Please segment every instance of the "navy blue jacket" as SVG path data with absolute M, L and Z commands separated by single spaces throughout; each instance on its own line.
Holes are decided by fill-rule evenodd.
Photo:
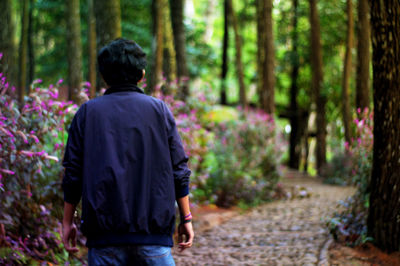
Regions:
M 75 115 L 69 129 L 69 134 L 63 164 L 66 172 L 63 179 L 64 201 L 76 205 L 82 197 L 82 213 L 81 230 L 87 237 L 87 246 L 138 244 L 160 245 L 173 246 L 172 237 L 175 225 L 175 200 L 188 195 L 190 171 L 187 166 L 188 158 L 185 153 L 171 112 L 163 101 L 144 94 L 141 89 L 133 85 L 122 85 L 109 88 L 103 96 L 93 99 L 82 105 Z

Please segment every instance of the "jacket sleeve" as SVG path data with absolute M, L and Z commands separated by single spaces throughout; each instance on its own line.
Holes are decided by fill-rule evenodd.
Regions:
M 73 204 L 78 204 L 81 198 L 82 192 L 82 183 L 83 161 L 83 153 L 84 121 L 84 113 L 85 105 L 83 105 L 78 111 L 75 115 L 68 131 L 68 139 L 65 151 L 63 162 L 63 166 L 65 169 L 62 185 L 64 193 L 64 201 Z
M 189 194 L 189 179 L 191 172 L 187 164 L 189 158 L 185 153 L 183 145 L 176 126 L 175 120 L 171 112 L 168 107 L 164 104 L 168 134 L 168 139 L 171 159 L 172 163 L 174 179 L 175 189 L 175 193 L 176 199 L 181 198 Z

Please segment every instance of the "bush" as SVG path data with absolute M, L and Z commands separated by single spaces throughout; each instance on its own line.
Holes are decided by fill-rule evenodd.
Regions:
M 351 157 L 351 169 L 350 173 L 352 178 L 352 182 L 357 188 L 357 193 L 347 201 L 342 203 L 346 208 L 345 212 L 336 213 L 333 218 L 328 222 L 332 233 L 336 238 L 345 242 L 350 245 L 356 245 L 369 240 L 366 235 L 367 233 L 366 221 L 369 207 L 369 186 L 372 167 L 373 137 L 373 112 L 366 109 L 362 111 L 358 108 L 357 113 L 358 118 L 354 120 L 354 124 L 356 133 L 356 138 L 350 143 L 345 143 L 345 148 Z
M 29 95 L 25 96 L 24 103 L 20 105 L 10 96 L 15 89 L 10 88 L 3 76 L 0 86 L 0 105 L 1 109 L 0 120 L 0 225 L 0 264 L 31 264 L 33 260 L 47 261 L 56 263 L 66 261 L 67 255 L 61 245 L 60 229 L 61 209 L 63 202 L 60 191 L 62 167 L 58 160 L 62 157 L 65 138 L 64 128 L 78 107 L 70 102 L 62 102 L 58 100 L 58 89 L 53 86 L 46 88 L 35 87 L 41 81 L 36 81 L 32 86 Z

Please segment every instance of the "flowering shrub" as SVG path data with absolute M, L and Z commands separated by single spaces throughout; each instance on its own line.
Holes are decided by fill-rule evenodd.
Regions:
M 369 193 L 368 189 L 372 167 L 373 137 L 373 112 L 366 109 L 362 112 L 359 108 L 357 111 L 358 118 L 354 119 L 354 123 L 356 134 L 356 138 L 350 143 L 345 143 L 345 148 L 351 157 L 351 169 L 350 174 L 352 178 L 352 182 L 357 188 L 357 193 L 347 201 L 342 203 L 347 209 L 341 213 L 336 213 L 329 223 L 332 232 L 335 237 L 352 245 L 362 243 L 369 240 L 366 236 L 367 232 L 366 222 L 369 204 Z
M 32 85 L 29 95 L 25 97 L 23 104 L 18 104 L 10 95 L 16 90 L 10 87 L 3 76 L 0 85 L 0 194 L 0 248 L 1 252 L 0 264 L 30 264 L 32 259 L 56 262 L 59 255 L 63 253 L 58 222 L 60 217 L 60 210 L 56 214 L 57 207 L 62 206 L 62 199 L 60 193 L 60 179 L 62 170 L 59 161 L 63 153 L 63 144 L 65 139 L 64 128 L 78 107 L 70 102 L 62 102 L 58 100 L 58 90 L 54 85 L 47 88 L 39 88 L 40 80 L 36 80 Z M 65 255 L 58 261 L 67 261 Z

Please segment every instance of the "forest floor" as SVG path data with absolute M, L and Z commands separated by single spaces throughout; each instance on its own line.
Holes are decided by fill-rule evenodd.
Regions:
M 174 249 L 173 254 L 177 265 L 319 265 L 400 265 L 400 256 L 396 254 L 389 256 L 368 245 L 353 249 L 334 242 L 327 227 L 327 221 L 335 211 L 339 210 L 338 200 L 344 200 L 355 192 L 355 187 L 342 187 L 322 184 L 321 180 L 303 175 L 294 171 L 286 170 L 282 182 L 287 199 L 277 201 L 260 206 L 247 211 L 241 211 L 237 209 L 229 210 L 207 207 L 201 208 L 194 212 L 195 228 L 195 240 L 192 248 L 181 253 Z

